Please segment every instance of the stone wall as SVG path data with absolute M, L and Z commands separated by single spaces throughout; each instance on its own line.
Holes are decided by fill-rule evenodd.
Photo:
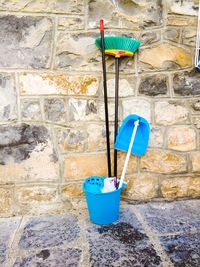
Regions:
M 125 1 L 99 0 L 48 0 L 40 1 L 22 0 L 1 0 L 0 5 L 0 154 L 0 215 L 5 216 L 27 213 L 51 211 L 61 212 L 80 204 L 75 199 L 82 199 L 83 194 L 81 187 L 83 179 L 90 175 L 106 175 L 106 165 L 104 111 L 101 66 L 101 55 L 94 43 L 95 38 L 99 36 L 99 18 L 104 17 L 106 24 L 106 35 L 120 35 L 133 37 L 142 41 L 142 46 L 134 58 L 124 58 L 120 64 L 120 99 L 119 104 L 120 120 L 130 113 L 136 113 L 146 118 L 151 123 L 151 133 L 148 151 L 143 158 L 132 156 L 127 174 L 128 185 L 124 193 L 124 198 L 134 200 L 147 200 L 159 198 L 195 197 L 200 196 L 200 75 L 194 68 L 194 60 L 198 5 L 198 0 L 129 0 Z M 110 121 L 113 126 L 114 112 L 114 58 L 107 58 Z M 119 152 L 119 173 L 123 166 L 125 154 Z M 113 141 L 113 127 L 111 127 L 111 138 Z

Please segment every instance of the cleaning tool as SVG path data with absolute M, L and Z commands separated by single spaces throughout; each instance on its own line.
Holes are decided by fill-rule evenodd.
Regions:
M 148 141 L 150 132 L 150 129 L 149 124 L 146 119 L 142 118 L 135 114 L 130 114 L 132 115 L 129 115 L 124 119 L 122 124 L 119 130 L 118 134 L 114 147 L 116 149 L 126 152 L 128 151 L 129 145 L 133 131 L 134 122 L 138 120 L 139 118 L 140 123 L 135 136 L 134 144 L 132 147 L 131 153 L 139 156 L 143 156 L 145 153 L 148 145 Z
M 115 179 L 116 178 L 110 177 L 106 178 L 104 180 L 104 185 L 102 189 L 101 190 L 102 193 L 111 192 L 116 190 Z
M 111 165 L 110 146 L 110 140 L 109 133 L 110 135 L 109 128 L 109 118 L 108 111 L 107 92 L 107 84 L 106 71 L 105 52 L 104 33 L 104 22 L 102 18 L 100 21 L 100 30 L 101 38 L 99 38 L 101 47 L 103 48 L 101 49 L 102 55 L 102 62 L 103 78 L 104 96 L 105 114 L 106 130 L 106 134 L 107 152 L 107 163 L 108 173 L 108 177 L 110 177 L 112 176 L 111 171 Z
M 83 189 L 86 190 L 86 191 L 94 194 L 101 193 L 102 190 L 104 186 L 104 181 L 105 177 L 93 176 L 91 176 L 87 178 L 84 183 Z
M 105 50 L 105 55 L 110 55 L 115 57 L 115 116 L 114 135 L 114 141 L 115 143 L 118 132 L 118 107 L 119 87 L 119 59 L 122 57 L 132 57 L 139 47 L 141 43 L 138 41 L 134 39 L 126 37 L 116 36 L 106 36 L 108 37 L 104 37 L 104 48 L 102 45 L 101 38 L 97 38 L 96 41 L 96 45 L 102 50 L 106 49 Z M 114 153 L 114 176 L 117 177 L 117 151 L 115 148 Z
M 131 152 L 132 153 L 140 156 L 145 154 L 147 148 L 150 130 L 150 128 L 148 122 L 143 118 L 133 114 L 134 115 L 129 115 L 124 121 L 121 127 L 120 126 L 119 134 L 118 134 L 115 146 L 116 149 L 124 151 L 127 151 L 127 153 L 125 161 L 120 180 L 119 186 L 118 188 L 120 189 L 124 183 L 124 180 L 129 160 Z
M 200 72 L 200 2 L 199 0 L 199 4 L 198 17 L 198 22 L 197 33 L 196 46 L 195 61 L 195 66 Z
M 84 190 L 87 203 L 87 206 L 90 218 L 91 221 L 96 224 L 110 224 L 116 221 L 119 217 L 120 199 L 120 195 L 126 184 L 123 184 L 121 188 L 110 192 L 101 192 L 102 186 L 102 182 L 107 178 L 97 177 L 96 175 L 95 180 L 99 179 L 99 185 L 91 184 L 89 185 L 88 180 L 88 179 L 92 178 L 90 177 L 86 179 L 83 185 L 83 190 Z M 97 187 L 95 186 L 99 186 L 99 189 L 96 188 L 95 190 L 91 189 L 92 186 Z

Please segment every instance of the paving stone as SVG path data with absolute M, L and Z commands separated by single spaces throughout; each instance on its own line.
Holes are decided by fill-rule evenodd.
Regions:
M 159 234 L 173 233 L 178 232 L 183 232 L 200 229 L 200 225 L 199 222 L 200 218 L 199 213 L 199 208 L 200 200 L 190 200 L 186 201 L 180 201 L 169 203 L 155 203 L 144 205 L 138 205 L 137 207 L 147 221 L 152 230 Z
M 36 267 L 40 266 L 45 267 L 56 267 L 54 266 L 61 267 L 69 267 L 67 266 L 74 267 L 79 266 L 79 262 L 81 257 L 81 252 L 83 252 L 79 249 L 74 248 L 62 249 L 58 248 L 60 249 L 55 250 L 51 250 L 45 249 L 47 250 L 41 250 L 39 253 L 30 255 L 30 256 L 19 259 L 17 259 L 14 265 L 14 267 Z
M 76 215 L 69 213 L 71 214 L 67 214 L 59 216 L 45 216 L 37 217 L 30 219 L 25 227 L 21 238 L 19 243 L 19 247 L 23 249 L 38 248 L 43 248 L 51 246 L 56 246 L 69 243 L 72 241 L 76 240 L 79 236 L 80 229 L 78 225 L 78 220 Z
M 128 209 L 123 210 L 120 216 L 120 220 L 116 223 L 108 225 L 94 226 L 87 228 L 87 236 L 89 244 L 90 261 L 91 267 L 97 267 L 107 266 L 111 267 L 118 266 L 118 267 L 123 266 L 161 266 L 161 260 L 154 249 L 148 238 L 144 232 L 141 225 L 138 221 L 134 214 Z
M 196 234 L 192 235 L 186 235 L 170 236 L 162 237 L 160 238 L 162 246 L 163 246 L 169 256 L 175 267 L 199 267 L 200 265 L 200 234 Z
M 1 263 L 2 264 L 5 262 L 8 252 L 9 243 L 14 232 L 17 228 L 20 222 L 20 217 L 16 218 L 8 219 L 0 219 L 0 267 L 1 265 L 2 267 Z

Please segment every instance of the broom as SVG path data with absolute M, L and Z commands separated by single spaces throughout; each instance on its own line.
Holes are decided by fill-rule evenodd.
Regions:
M 118 107 L 119 87 L 119 61 L 120 57 L 132 57 L 139 47 L 141 43 L 138 41 L 134 39 L 126 37 L 116 36 L 106 36 L 108 37 L 104 37 L 104 45 L 105 53 L 106 55 L 110 55 L 115 57 L 115 116 L 114 137 L 114 141 L 115 143 L 118 132 Z M 117 177 L 117 151 L 115 148 L 114 153 L 114 176 Z M 95 42 L 98 48 L 101 49 L 102 47 L 101 42 L 101 38 L 97 38 Z
M 111 166 L 110 147 L 110 139 L 109 134 L 110 136 L 109 125 L 109 118 L 108 111 L 107 92 L 107 85 L 106 70 L 105 51 L 105 46 L 104 27 L 104 22 L 101 18 L 100 23 L 100 30 L 101 38 L 99 38 L 100 40 L 100 44 L 102 48 L 101 50 L 102 54 L 102 62 L 103 78 L 104 96 L 105 117 L 106 127 L 106 135 L 107 153 L 107 163 L 108 173 L 108 177 L 110 177 L 112 176 L 111 171 Z

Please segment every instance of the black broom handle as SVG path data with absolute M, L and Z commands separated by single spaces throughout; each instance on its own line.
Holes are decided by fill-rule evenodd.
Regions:
M 118 106 L 119 90 L 119 58 L 116 57 L 115 60 L 115 117 L 114 134 L 114 142 L 116 142 L 116 140 L 118 132 Z M 117 151 L 115 148 L 114 153 L 114 177 L 118 178 L 117 177 Z
M 101 18 L 100 23 L 101 43 L 102 59 L 103 79 L 104 95 L 105 113 L 106 131 L 107 152 L 107 163 L 108 173 L 108 177 L 110 177 L 112 176 L 111 171 L 111 161 L 110 152 L 110 148 L 109 123 L 108 109 L 107 94 L 107 85 L 106 70 L 105 53 L 104 33 L 104 22 Z

